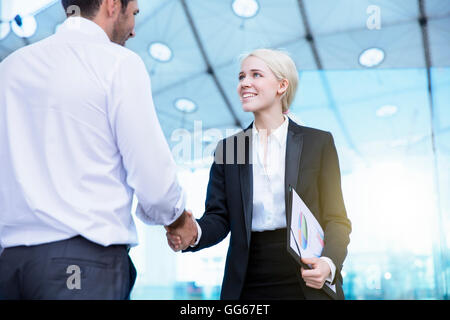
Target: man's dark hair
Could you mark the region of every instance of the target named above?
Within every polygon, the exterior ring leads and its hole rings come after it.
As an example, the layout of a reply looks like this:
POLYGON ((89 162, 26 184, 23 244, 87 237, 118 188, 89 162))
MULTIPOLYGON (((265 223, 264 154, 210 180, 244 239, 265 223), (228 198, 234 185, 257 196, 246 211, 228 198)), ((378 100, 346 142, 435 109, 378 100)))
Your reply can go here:
MULTIPOLYGON (((68 16, 74 15, 78 12, 67 9, 73 6, 77 6, 80 10, 81 16, 87 18, 91 19, 95 17, 103 1, 104 0, 62 0, 62 4, 65 11, 68 16)), ((122 4, 122 11, 125 11, 128 6, 129 2, 130 2, 135 0, 120 0, 122 4)))

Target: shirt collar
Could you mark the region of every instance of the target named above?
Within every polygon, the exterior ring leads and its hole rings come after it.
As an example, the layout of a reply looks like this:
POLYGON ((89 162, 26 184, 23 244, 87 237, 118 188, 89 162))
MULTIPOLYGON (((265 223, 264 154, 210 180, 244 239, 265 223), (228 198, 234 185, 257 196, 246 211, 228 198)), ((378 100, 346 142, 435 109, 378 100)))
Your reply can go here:
MULTIPOLYGON (((283 115, 285 120, 281 126, 280 126, 276 129, 270 134, 269 138, 272 137, 281 145, 282 145, 286 142, 287 134, 289 123, 289 118, 285 115, 283 115)), ((253 124, 252 129, 253 133, 253 137, 254 136, 258 134, 258 129, 257 131, 254 121, 253 124)))
POLYGON ((88 19, 81 17, 77 16, 75 17, 71 17, 67 18, 65 22, 61 26, 56 33, 72 32, 76 32, 83 33, 84 35, 96 38, 99 41, 107 42, 111 42, 111 41, 105 31, 96 23, 88 19))

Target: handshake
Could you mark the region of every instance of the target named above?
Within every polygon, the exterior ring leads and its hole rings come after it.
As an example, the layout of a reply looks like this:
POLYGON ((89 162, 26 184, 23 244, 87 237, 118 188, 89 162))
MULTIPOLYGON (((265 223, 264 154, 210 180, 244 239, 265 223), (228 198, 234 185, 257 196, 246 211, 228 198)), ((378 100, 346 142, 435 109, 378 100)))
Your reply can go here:
POLYGON ((198 236, 198 231, 196 223, 194 218, 192 212, 188 211, 184 211, 183 213, 175 222, 168 226, 164 226, 167 232, 166 235, 168 242, 168 244, 173 251, 177 252, 181 250, 184 250, 190 246, 194 245, 196 243, 198 236))

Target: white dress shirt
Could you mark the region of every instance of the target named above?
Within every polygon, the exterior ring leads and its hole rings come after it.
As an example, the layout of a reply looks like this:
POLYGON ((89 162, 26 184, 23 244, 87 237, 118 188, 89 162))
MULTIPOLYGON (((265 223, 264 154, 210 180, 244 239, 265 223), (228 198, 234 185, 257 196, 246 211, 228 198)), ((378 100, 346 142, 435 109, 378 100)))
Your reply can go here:
POLYGON ((34 245, 62 240, 79 235, 104 246, 115 244, 128 244, 132 246, 138 244, 136 228, 131 213, 133 193, 137 198, 139 203, 136 215, 147 224, 169 225, 179 217, 184 210, 185 195, 176 178, 177 169, 157 118, 152 98, 150 80, 142 59, 130 50, 111 42, 104 30, 92 21, 77 16, 66 20, 55 35, 19 50, 7 57, 0 66, 0 246, 34 245))
MULTIPOLYGON (((252 227, 252 232, 260 232, 285 228, 287 227, 286 219, 285 194, 285 166, 286 148, 289 120, 287 116, 284 116, 285 119, 282 125, 275 129, 270 134, 265 130, 258 130, 254 122, 252 127, 253 177, 253 204, 252 227), (267 140, 267 147, 264 146, 267 140)), ((321 257, 319 258, 327 262, 331 270, 331 272, 326 281, 330 282, 334 279, 336 268, 331 259, 327 257, 321 257)), ((198 237, 196 242, 193 247, 199 243, 201 235, 201 228, 197 222, 198 237)))

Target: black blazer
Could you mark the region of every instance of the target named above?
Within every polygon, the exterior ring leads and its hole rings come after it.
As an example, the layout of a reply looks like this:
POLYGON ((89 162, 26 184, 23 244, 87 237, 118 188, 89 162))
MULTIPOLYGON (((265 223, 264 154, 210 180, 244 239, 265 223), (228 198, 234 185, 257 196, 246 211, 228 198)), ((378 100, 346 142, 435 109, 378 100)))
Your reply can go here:
MULTIPOLYGON (((222 241, 231 230, 230 244, 227 255, 221 294, 221 299, 235 300, 240 298, 247 270, 251 232, 253 201, 253 181, 251 152, 252 140, 252 124, 247 129, 220 142, 217 147, 214 162, 211 167, 204 214, 201 219, 197 220, 202 230, 202 234, 199 244, 185 251, 197 251, 214 245, 222 241)), ((290 119, 289 122, 286 150, 285 185, 285 200, 287 209, 289 184, 294 187, 324 229, 325 246, 322 255, 330 258, 336 266, 335 282, 339 299, 343 299, 341 270, 347 253, 351 224, 347 216, 342 196, 339 163, 332 135, 327 132, 298 125, 290 119)), ((307 287, 301 276, 299 267, 299 282, 307 299, 328 299, 324 291, 307 287)))

